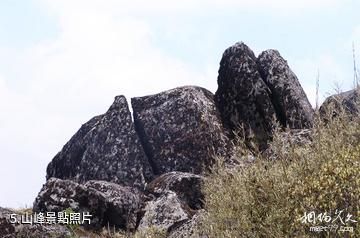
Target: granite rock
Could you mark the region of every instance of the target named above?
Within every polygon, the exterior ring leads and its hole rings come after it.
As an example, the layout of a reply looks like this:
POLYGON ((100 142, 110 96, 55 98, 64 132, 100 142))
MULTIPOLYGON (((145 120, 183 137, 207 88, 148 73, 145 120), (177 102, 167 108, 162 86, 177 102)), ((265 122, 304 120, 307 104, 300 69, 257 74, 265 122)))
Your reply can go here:
POLYGON ((150 227, 167 232, 170 228, 172 226, 180 222, 186 221, 192 217, 196 213, 187 206, 184 202, 180 200, 176 193, 168 190, 154 200, 148 201, 144 209, 144 214, 139 224, 138 229, 140 231, 145 231, 150 227))
POLYGON ((268 141, 271 137, 273 119, 276 119, 276 112, 271 100, 271 91, 258 72, 257 60, 252 50, 244 43, 240 42, 226 49, 220 62, 220 66, 218 78, 218 89, 215 94, 215 100, 225 127, 240 134, 240 136, 255 142, 262 149, 266 147, 268 141))
POLYGON ((329 120, 328 116, 335 117, 339 115, 339 114, 343 112, 351 118, 359 118, 360 116, 360 88, 356 89, 355 89, 337 94, 331 96, 327 98, 321 106, 319 110, 320 114, 320 117, 324 120, 329 120))
POLYGON ((176 193, 179 199, 189 206, 192 209, 197 210, 203 208, 204 196, 201 187, 204 181, 204 177, 188 173, 180 172, 169 172, 158 177, 148 184, 146 191, 156 196, 160 196, 167 191, 172 191, 176 193))
POLYGON ((213 99, 213 94, 207 90, 199 87, 187 86, 166 91, 158 94, 143 97, 131 98, 134 114, 134 121, 136 129, 142 141, 146 153, 152 166, 154 173, 157 175, 173 171, 179 171, 200 174, 210 166, 214 160, 215 155, 227 155, 228 141, 226 133, 223 127, 213 99))
POLYGON ((69 180, 63 180, 55 178, 51 178, 45 184, 34 202, 33 210, 36 212, 61 212, 69 208, 73 211, 78 213, 91 215, 91 223, 83 225, 94 228, 100 228, 104 226, 109 225, 126 230, 134 230, 137 222, 137 213, 141 206, 142 198, 142 194, 137 188, 126 187, 113 183, 105 181, 97 181, 93 180, 89 181, 84 184, 79 184, 69 180))
POLYGON ((106 113, 95 117, 83 125, 80 129, 54 158, 47 168, 47 179, 54 177, 62 179, 69 179, 78 182, 83 183, 90 180, 102 180, 116 183, 127 186, 134 186, 143 189, 146 183, 152 179, 153 175, 152 170, 135 131, 131 116, 125 97, 121 96, 117 96, 114 102, 106 113))
POLYGON ((271 101, 275 109, 278 121, 282 124, 283 127, 288 127, 292 129, 303 129, 312 127, 314 118, 314 111, 297 77, 290 68, 286 60, 283 59, 277 50, 267 50, 260 54, 257 60, 258 68, 265 84, 269 87, 271 91, 270 95, 271 101))
POLYGON ((168 233, 168 238, 208 238, 209 236, 200 233, 200 232, 197 228, 200 224, 202 221, 202 216, 204 212, 205 211, 201 210, 192 217, 192 218, 179 223, 171 227, 168 233))

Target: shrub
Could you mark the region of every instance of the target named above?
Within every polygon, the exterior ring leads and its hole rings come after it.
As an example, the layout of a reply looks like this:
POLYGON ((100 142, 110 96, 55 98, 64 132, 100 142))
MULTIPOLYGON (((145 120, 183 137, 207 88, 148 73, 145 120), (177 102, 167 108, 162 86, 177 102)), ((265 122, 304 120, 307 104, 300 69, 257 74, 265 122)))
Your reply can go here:
POLYGON ((114 228, 109 227, 105 228, 99 233, 88 231, 80 227, 77 227, 74 231, 74 237, 84 237, 105 238, 165 238, 166 236, 166 232, 162 230, 160 230, 155 227, 149 227, 148 229, 134 233, 124 231, 114 228))
MULTIPOLYGON (((312 142, 306 145, 302 145, 281 139, 281 133, 278 129, 270 146, 278 159, 271 160, 260 154, 255 157, 259 158, 252 165, 229 170, 220 162, 215 166, 213 172, 206 181, 204 186, 206 213, 205 217, 197 231, 202 234, 206 234, 210 237, 312 237, 316 234, 308 230, 315 224, 301 224, 301 217, 305 214, 313 211, 317 214, 325 214, 334 219, 336 215, 336 209, 344 210, 343 217, 348 214, 352 214, 352 219, 359 222, 360 170, 360 121, 351 121, 345 116, 328 119, 326 125, 318 119, 312 131, 312 142)), ((353 232, 342 233, 338 230, 338 236, 360 237, 360 229, 356 222, 346 224, 354 228, 353 232)), ((244 154, 251 154, 250 151, 242 150, 238 159, 240 164, 244 154)), ((319 236, 328 237, 336 232, 319 232, 319 236)), ((316 222, 317 226, 325 225, 325 222, 316 222)))

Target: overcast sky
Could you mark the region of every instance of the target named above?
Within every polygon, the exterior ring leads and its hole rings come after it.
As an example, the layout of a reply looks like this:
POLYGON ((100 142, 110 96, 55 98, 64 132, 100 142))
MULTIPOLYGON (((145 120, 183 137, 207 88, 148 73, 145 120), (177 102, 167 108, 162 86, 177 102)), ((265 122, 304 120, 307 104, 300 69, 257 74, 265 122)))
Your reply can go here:
POLYGON ((0 0, 0 206, 17 208, 31 205, 45 180, 46 166, 80 126, 92 117, 106 111, 113 101, 114 96, 124 94, 127 98, 141 96, 184 85, 200 85, 215 93, 217 86, 217 70, 223 51, 237 41, 243 41, 257 53, 270 48, 279 50, 297 75, 311 102, 315 104, 315 80, 318 68, 320 72, 321 101, 332 89, 337 81, 343 90, 350 89, 353 78, 352 41, 360 54, 360 1, 356 0, 204 0, 183 0, 179 1, 161 0, 142 1, 136 0, 0 0))

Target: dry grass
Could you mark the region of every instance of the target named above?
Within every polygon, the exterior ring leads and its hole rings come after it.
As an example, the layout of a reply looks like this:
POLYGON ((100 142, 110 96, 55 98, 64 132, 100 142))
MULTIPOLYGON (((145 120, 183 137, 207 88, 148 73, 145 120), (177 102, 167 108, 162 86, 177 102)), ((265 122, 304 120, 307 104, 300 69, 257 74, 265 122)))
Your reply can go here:
MULTIPOLYGON (((202 234, 206 234, 210 237, 311 237, 317 234, 309 231, 311 224, 301 224, 300 219, 305 213, 313 211, 317 214, 325 212, 335 218, 336 209, 344 210, 343 215, 350 214, 359 222, 360 200, 360 121, 350 121, 344 114, 335 118, 329 117, 326 124, 317 119, 312 133, 313 143, 306 145, 300 145, 282 140, 278 130, 276 133, 272 147, 277 156, 278 160, 270 160, 259 154, 256 161, 250 166, 229 171, 220 163, 215 167, 214 172, 206 181, 204 188, 207 213, 201 227, 197 230, 202 234)), ((346 224, 354 228, 354 232, 326 232, 316 233, 321 237, 333 237, 337 235, 341 237, 360 237, 360 229, 356 222, 346 224)), ((327 225, 326 222, 318 222, 315 226, 327 225)), ((242 150, 240 154, 243 155, 251 152, 242 150)), ((336 223, 340 226, 339 219, 336 223)))
MULTIPOLYGON (((244 142, 240 139, 236 151, 238 159, 238 164, 247 164, 244 166, 230 169, 219 161, 214 167, 212 172, 205 181, 204 187, 206 212, 197 229, 197 237, 203 234, 210 238, 225 237, 275 237, 360 237, 360 183, 360 118, 356 119, 346 116, 344 110, 334 118, 333 110, 327 113, 326 123, 317 118, 311 134, 312 142, 304 145, 282 139, 282 131, 279 127, 275 127, 275 135, 271 144, 272 152, 277 159, 271 159, 266 155, 247 150, 244 142), (342 217, 345 219, 347 214, 352 215, 351 219, 358 223, 347 222, 345 226, 353 227, 354 232, 334 232, 324 231, 320 233, 310 232, 310 226, 329 226, 327 222, 319 221, 314 224, 301 224, 301 217, 306 213, 314 211, 316 215, 327 213, 333 220, 336 216, 336 210, 344 210, 342 217), (249 165, 248 161, 243 161, 249 155, 256 157, 255 161, 249 165)), ((95 233, 87 231, 80 227, 76 227, 73 237, 106 238, 161 238, 166 237, 166 233, 152 228, 142 232, 128 233, 106 228, 101 232, 95 233)), ((29 209, 22 209, 19 213, 29 212, 29 209)), ((343 226, 338 219, 334 224, 343 226)))
POLYGON ((92 232, 84 229, 80 227, 79 227, 72 232, 74 233, 72 237, 73 238, 105 238, 164 238, 166 237, 166 233, 157 229, 152 227, 148 229, 143 231, 139 231, 135 233, 131 233, 123 231, 120 231, 113 228, 107 227, 109 228, 105 228, 100 232, 92 232))

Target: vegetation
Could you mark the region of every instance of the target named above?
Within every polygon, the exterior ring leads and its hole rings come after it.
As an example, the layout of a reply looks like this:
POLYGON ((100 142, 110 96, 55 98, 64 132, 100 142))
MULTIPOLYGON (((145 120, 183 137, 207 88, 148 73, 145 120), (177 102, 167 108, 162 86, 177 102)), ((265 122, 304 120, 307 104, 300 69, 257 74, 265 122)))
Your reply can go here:
MULTIPOLYGON (((325 120, 320 120, 318 115, 313 129, 310 133, 310 140, 300 143, 296 140, 288 140, 283 138, 288 130, 283 131, 277 125, 274 129, 274 137, 271 143, 269 153, 255 153, 247 148, 244 140, 239 139, 236 152, 237 164, 244 165, 233 168, 224 165, 220 159, 207 178, 204 185, 206 211, 203 215, 196 232, 198 237, 204 234, 208 237, 297 237, 360 237, 360 134, 360 118, 355 119, 347 116, 344 110, 334 114, 330 107, 325 120), (257 159, 249 165, 248 157, 257 159), (316 231, 313 227, 323 227, 321 232, 316 231), (352 231, 344 230, 352 227, 352 231)), ((101 232, 95 233, 88 231, 77 225, 70 225, 70 229, 73 233, 72 237, 125 238, 161 238, 166 237, 166 232, 151 228, 145 231, 139 231, 134 234, 106 228, 101 232)), ((71 214, 72 210, 68 209, 64 211, 71 214)), ((23 209, 22 212, 26 212, 30 209, 23 209)))
POLYGON ((134 234, 130 233, 112 232, 108 229, 103 231, 101 235, 101 238, 165 238, 166 236, 166 232, 164 231, 159 230, 153 227, 151 227, 146 230, 140 231, 139 231, 134 234))
POLYGON ((336 118, 332 118, 333 113, 329 113, 326 125, 318 118, 311 134, 312 141, 301 145, 295 142, 284 140, 281 132, 277 127, 273 142, 271 143, 272 153, 277 159, 272 159, 262 154, 254 155, 241 144, 239 145, 238 158, 239 162, 249 154, 258 158, 251 166, 240 166, 236 169, 229 170, 219 162, 205 183, 204 188, 206 200, 206 213, 203 221, 198 229, 198 233, 206 234, 210 237, 310 237, 318 236, 323 237, 360 237, 360 228, 359 224, 360 207, 360 121, 352 121, 343 113, 336 118), (338 229, 330 231, 329 229, 321 232, 310 231, 311 227, 319 226, 328 227, 338 225, 338 229), (342 231, 341 227, 352 227, 354 232, 342 231), (316 215, 315 220, 311 217, 303 215, 308 214, 316 215), (338 218, 339 212, 342 220, 338 218))
POLYGON ((71 238, 83 237, 96 238, 165 238, 166 236, 166 232, 161 230, 159 230, 153 227, 148 228, 147 230, 139 231, 135 233, 133 233, 122 231, 116 230, 118 229, 107 227, 109 228, 104 228, 102 231, 97 233, 86 230, 80 227, 77 227, 77 228, 73 230, 73 235, 71 238))
MULTIPOLYGON (((68 224, 66 225, 69 230, 70 230, 73 234, 75 230, 79 227, 80 227, 80 224, 68 224)), ((68 216, 70 216, 70 214, 74 213, 73 209, 69 207, 70 208, 65 209, 63 212, 68 216)))

